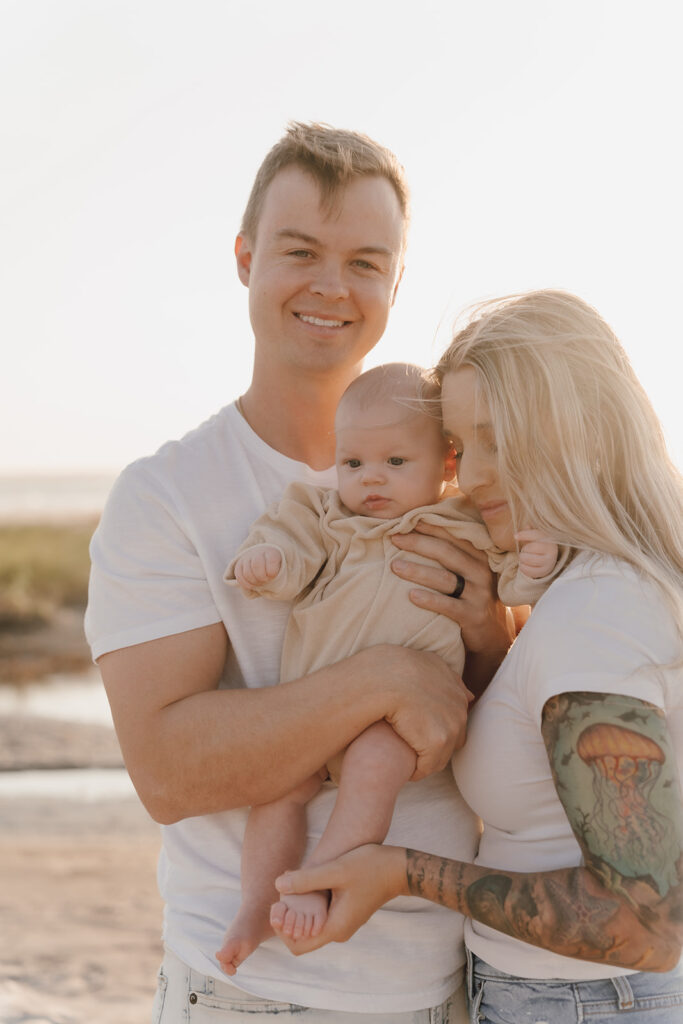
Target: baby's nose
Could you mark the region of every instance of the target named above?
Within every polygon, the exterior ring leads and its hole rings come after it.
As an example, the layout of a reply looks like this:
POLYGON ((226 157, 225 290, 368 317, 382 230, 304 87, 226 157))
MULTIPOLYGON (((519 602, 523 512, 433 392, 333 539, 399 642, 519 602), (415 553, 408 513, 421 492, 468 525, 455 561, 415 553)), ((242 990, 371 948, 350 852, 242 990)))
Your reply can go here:
POLYGON ((383 473, 381 467, 365 465, 363 475, 363 483, 369 484, 381 481, 383 478, 383 473))

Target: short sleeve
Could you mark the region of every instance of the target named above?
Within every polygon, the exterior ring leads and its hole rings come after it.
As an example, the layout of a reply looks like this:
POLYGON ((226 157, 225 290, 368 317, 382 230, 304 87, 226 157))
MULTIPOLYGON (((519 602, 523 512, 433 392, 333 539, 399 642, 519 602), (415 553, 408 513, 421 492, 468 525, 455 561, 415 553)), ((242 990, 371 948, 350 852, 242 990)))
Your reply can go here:
POLYGON ((641 699, 663 708, 667 705, 667 664, 677 655, 671 618, 654 584, 638 578, 631 568, 617 564, 612 571, 600 569, 567 579, 560 577, 541 599, 523 630, 525 658, 519 667, 526 682, 527 707, 534 719, 540 721, 545 701, 559 693, 580 691, 614 693, 641 699))
POLYGON ((222 621, 207 582, 205 569, 183 523, 172 496, 146 467, 143 461, 130 465, 117 480, 91 543, 91 571, 85 629, 94 659, 110 651, 222 621))

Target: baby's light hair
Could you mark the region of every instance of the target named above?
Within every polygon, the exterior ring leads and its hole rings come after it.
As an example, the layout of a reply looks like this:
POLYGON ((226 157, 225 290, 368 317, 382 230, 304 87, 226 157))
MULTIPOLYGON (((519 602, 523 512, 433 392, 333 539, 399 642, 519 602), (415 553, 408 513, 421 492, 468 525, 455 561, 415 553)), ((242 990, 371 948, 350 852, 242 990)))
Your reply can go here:
POLYGON ((440 421, 440 388, 429 371, 414 364, 396 362, 384 364, 373 368, 360 375, 347 388, 340 400, 337 411, 344 411, 352 402, 357 409, 364 411, 375 406, 380 402, 389 401, 412 412, 427 415, 440 421))

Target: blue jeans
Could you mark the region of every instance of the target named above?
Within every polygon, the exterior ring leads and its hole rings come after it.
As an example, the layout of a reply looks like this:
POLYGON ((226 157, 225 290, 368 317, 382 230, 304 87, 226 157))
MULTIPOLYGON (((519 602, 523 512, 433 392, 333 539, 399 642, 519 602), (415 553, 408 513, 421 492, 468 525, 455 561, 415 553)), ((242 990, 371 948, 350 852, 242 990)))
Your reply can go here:
POLYGON ((670 973, 641 972, 611 979, 588 981, 545 980, 527 979, 505 974, 468 952, 468 991, 471 1024, 683 1024, 683 962, 670 973))

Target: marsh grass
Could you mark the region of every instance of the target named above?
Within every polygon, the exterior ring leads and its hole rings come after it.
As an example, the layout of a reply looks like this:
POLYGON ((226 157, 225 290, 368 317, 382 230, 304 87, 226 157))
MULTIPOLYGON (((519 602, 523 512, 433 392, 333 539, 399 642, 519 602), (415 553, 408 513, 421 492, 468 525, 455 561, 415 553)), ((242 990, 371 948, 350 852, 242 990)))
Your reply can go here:
POLYGON ((88 545, 97 521, 73 523, 21 524, 0 525, 0 631, 12 631, 29 630, 51 622, 60 609, 82 607, 86 604, 89 567, 88 545))

